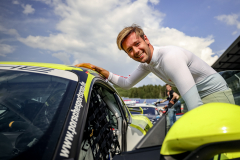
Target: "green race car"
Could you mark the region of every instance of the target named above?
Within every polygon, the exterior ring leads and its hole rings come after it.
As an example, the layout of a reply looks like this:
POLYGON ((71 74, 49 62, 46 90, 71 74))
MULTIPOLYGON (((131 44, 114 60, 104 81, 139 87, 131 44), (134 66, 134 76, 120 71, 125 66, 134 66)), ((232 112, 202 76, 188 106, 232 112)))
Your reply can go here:
POLYGON ((93 70, 57 64, 18 62, 0 62, 0 160, 15 159, 40 159, 44 160, 53 159, 77 160, 90 159, 111 159, 116 155, 133 149, 136 144, 140 141, 152 126, 152 124, 148 118, 144 116, 132 116, 121 98, 111 84, 107 82, 105 78, 93 70))

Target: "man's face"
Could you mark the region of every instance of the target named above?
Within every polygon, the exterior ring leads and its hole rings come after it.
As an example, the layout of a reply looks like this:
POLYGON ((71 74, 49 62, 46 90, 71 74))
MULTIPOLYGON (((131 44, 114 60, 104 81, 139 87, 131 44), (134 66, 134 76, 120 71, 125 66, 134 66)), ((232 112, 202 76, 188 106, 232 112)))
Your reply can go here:
POLYGON ((172 87, 171 89, 171 86, 167 85, 166 88, 168 91, 171 91, 172 87))
POLYGON ((150 63, 152 56, 152 55, 151 51, 149 47, 150 43, 147 37, 144 34, 144 40, 140 37, 141 36, 137 37, 135 32, 133 32, 122 42, 122 46, 125 51, 127 52, 128 56, 136 61, 143 63, 150 63))

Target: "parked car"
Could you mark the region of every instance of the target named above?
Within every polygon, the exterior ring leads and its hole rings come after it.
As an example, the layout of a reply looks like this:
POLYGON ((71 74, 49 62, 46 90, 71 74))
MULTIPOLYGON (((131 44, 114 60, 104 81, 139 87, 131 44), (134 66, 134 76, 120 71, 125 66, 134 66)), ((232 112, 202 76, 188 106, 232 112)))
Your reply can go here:
POLYGON ((128 107, 132 115, 143 115, 149 118, 153 125, 154 124, 155 124, 160 117, 160 114, 157 107, 155 105, 143 103, 139 103, 129 106, 128 107), (140 112, 136 110, 140 110, 142 112, 140 112))
POLYGON ((10 62, 0 62, 0 160, 13 159, 40 159, 44 160, 53 159, 76 159, 80 160, 85 159, 110 159, 121 152, 130 151, 144 136, 153 125, 147 117, 135 115, 133 117, 115 89, 99 74, 92 70, 70 66, 56 64, 38 63, 10 62))

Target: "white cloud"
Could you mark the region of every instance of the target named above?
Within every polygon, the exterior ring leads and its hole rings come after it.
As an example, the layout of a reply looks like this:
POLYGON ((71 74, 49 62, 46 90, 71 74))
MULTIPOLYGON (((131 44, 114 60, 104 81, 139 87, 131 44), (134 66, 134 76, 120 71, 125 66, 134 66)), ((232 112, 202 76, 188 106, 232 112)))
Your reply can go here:
POLYGON ((24 19, 23 23, 47 23, 50 21, 48 19, 40 18, 30 18, 25 20, 24 19))
POLYGON ((75 65, 80 63, 78 59, 74 60, 74 62, 70 65, 75 65))
MULTIPOLYGON (((49 5, 51 5, 54 1, 55 0, 51 1, 53 0, 37 0, 35 1, 40 1, 49 5)), ((57 2, 57 1, 56 0, 56 2, 57 2)))
POLYGON ((0 32, 1 32, 8 35, 19 37, 19 36, 18 32, 14 29, 8 29, 1 25, 0 26, 0 32))
POLYGON ((159 3, 160 0, 149 0, 151 3, 155 5, 159 3))
MULTIPOLYGON (((106 0, 102 1, 96 0, 89 0, 85 1, 79 0, 69 0, 65 2, 45 0, 44 2, 53 6, 55 14, 60 17, 60 20, 56 27, 58 34, 51 34, 48 36, 34 36, 30 35, 25 38, 19 38, 19 41, 31 47, 48 50, 53 52, 55 57, 63 57, 67 54, 74 57, 74 64, 79 63, 86 62, 95 64, 111 71, 117 74, 125 76, 133 71, 139 63, 129 59, 125 52, 118 50, 116 43, 116 37, 123 27, 128 26, 134 23, 142 26, 151 43, 158 46, 167 45, 175 45, 183 47, 191 51, 211 65, 218 57, 212 57, 213 53, 209 45, 215 41, 212 36, 204 37, 191 37, 173 28, 163 27, 162 24, 165 14, 158 11, 151 6, 158 3, 158 0, 138 0, 134 1, 128 0, 106 0), (64 53, 64 55, 56 55, 56 53, 64 53)), ((154 80, 156 77, 150 75, 150 79, 154 80)), ((61 58, 64 63, 67 61, 61 58)))
POLYGON ((239 32, 235 31, 231 34, 234 35, 235 35, 239 32))
POLYGON ((220 50, 215 52, 218 56, 222 55, 225 51, 227 49, 222 49, 224 50, 220 50))
POLYGON ((19 2, 15 0, 16 1, 12 1, 12 3, 17 5, 18 3, 19 5, 19 2))
POLYGON ((52 56, 57 58, 64 62, 64 64, 69 65, 71 64, 69 59, 70 55, 66 53, 62 52, 58 52, 60 53, 56 53, 52 54, 52 56))
POLYGON ((0 42, 0 56, 6 57, 5 56, 7 55, 5 54, 11 53, 15 50, 14 47, 6 44, 1 44, 0 42))
POLYGON ((39 36, 31 36, 31 35, 26 38, 18 38, 18 40, 22 42, 31 47, 36 48, 44 49, 52 51, 60 51, 64 50, 67 51, 82 50, 87 47, 85 46, 88 44, 84 43, 81 39, 76 39, 70 35, 66 34, 62 34, 54 35, 50 34, 49 37, 39 36))
POLYGON ((184 33, 172 28, 167 28, 169 27, 163 28, 163 27, 159 29, 145 28, 145 32, 149 39, 152 44, 157 46, 159 45, 163 46, 168 45, 173 45, 177 46, 182 47, 190 51, 202 59, 207 63, 210 65, 214 63, 217 59, 218 57, 216 56, 212 57, 213 53, 211 48, 209 47, 214 41, 213 37, 211 36, 205 38, 195 37, 191 37, 184 34, 184 33))
POLYGON ((240 21, 238 21, 238 19, 239 15, 235 14, 230 14, 232 15, 221 15, 214 17, 217 19, 220 21, 221 21, 227 24, 228 25, 233 25, 237 27, 239 30, 240 28, 240 21))
POLYGON ((24 8, 23 13, 27 15, 29 14, 33 14, 35 11, 34 7, 33 9, 32 6, 33 5, 25 4, 27 5, 22 4, 23 10, 24 8))

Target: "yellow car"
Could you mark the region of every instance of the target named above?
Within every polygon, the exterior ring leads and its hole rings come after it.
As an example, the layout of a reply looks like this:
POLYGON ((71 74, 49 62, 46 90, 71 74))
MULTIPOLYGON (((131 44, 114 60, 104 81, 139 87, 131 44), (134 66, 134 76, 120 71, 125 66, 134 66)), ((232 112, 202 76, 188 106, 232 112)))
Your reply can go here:
POLYGON ((10 159, 51 160, 74 159, 79 160, 112 159, 114 156, 123 152, 132 150, 136 144, 140 141, 152 126, 152 124, 148 118, 141 116, 132 116, 117 92, 106 80, 106 79, 93 70, 57 64, 39 63, 9 62, 0 62, 0 160, 6 160, 10 159))

